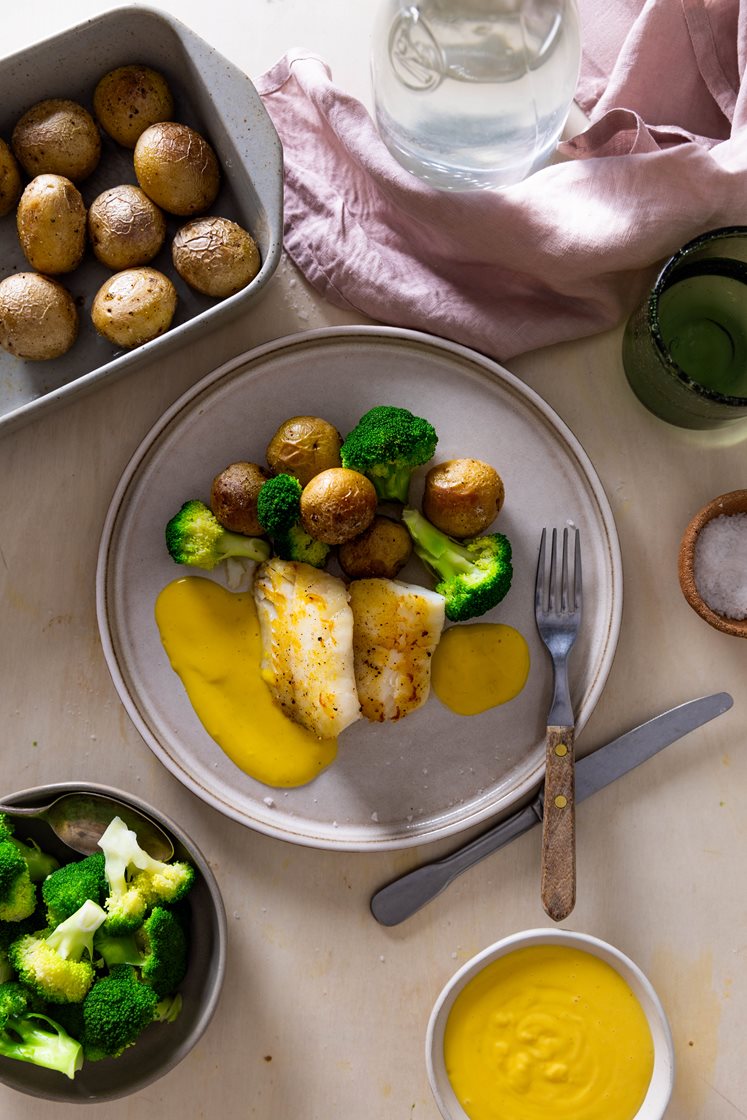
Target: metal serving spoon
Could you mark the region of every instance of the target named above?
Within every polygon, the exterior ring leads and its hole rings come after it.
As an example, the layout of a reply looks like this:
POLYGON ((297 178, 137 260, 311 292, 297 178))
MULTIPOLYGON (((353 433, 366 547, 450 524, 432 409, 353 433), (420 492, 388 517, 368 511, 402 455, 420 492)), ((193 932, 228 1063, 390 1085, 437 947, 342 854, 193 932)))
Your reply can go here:
POLYGON ((136 832, 140 846, 154 858, 166 861, 174 855, 173 843, 166 833, 148 816, 114 798, 91 792, 69 792, 61 795, 48 805, 28 807, 11 804, 0 804, 0 811, 12 818, 21 817, 44 820, 63 843, 75 851, 87 855, 99 850, 98 841, 114 817, 119 816, 129 828, 136 832))

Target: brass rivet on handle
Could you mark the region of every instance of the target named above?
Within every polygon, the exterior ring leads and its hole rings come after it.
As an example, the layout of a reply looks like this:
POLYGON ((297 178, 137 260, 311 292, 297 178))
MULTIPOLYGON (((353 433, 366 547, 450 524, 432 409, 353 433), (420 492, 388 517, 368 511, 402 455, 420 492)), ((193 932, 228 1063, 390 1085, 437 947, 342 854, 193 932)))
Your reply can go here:
POLYGON ((565 796, 561 794, 556 796, 554 800, 555 806, 559 808, 565 808, 567 804, 567 800, 565 796))
POLYGON ((555 754, 560 757, 564 756, 568 753, 568 749, 566 743, 558 743, 555 748, 555 754))

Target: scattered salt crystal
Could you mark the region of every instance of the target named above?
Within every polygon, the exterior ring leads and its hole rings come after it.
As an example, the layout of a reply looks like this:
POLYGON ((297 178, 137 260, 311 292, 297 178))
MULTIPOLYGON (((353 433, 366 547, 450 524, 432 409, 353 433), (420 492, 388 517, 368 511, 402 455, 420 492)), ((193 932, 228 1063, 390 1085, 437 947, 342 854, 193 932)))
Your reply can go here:
POLYGON ((698 535, 694 553, 694 578, 699 593, 709 607, 717 613, 733 619, 743 619, 747 617, 747 513, 721 514, 707 522, 698 535))
POLYGON ((371 813, 371 820, 374 822, 378 822, 379 818, 378 815, 379 814, 375 811, 371 813))
POLYGON ((263 799, 265 805, 269 807, 275 807, 275 802, 273 798, 268 796, 263 799))

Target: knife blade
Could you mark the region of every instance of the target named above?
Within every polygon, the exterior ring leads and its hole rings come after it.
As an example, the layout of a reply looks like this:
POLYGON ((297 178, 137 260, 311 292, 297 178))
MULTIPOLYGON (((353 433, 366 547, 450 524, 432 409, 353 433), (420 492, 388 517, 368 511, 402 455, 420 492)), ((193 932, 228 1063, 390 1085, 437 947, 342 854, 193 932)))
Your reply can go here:
MULTIPOLYGON (((689 701, 673 708, 630 730, 576 762, 576 803, 581 802, 696 728, 729 710, 733 704, 732 695, 722 692, 689 701)), ((421 866, 391 882, 373 894, 370 904, 372 914, 381 925, 392 926, 406 920, 439 894, 461 873, 542 821, 543 795, 541 790, 531 803, 446 857, 421 866)))

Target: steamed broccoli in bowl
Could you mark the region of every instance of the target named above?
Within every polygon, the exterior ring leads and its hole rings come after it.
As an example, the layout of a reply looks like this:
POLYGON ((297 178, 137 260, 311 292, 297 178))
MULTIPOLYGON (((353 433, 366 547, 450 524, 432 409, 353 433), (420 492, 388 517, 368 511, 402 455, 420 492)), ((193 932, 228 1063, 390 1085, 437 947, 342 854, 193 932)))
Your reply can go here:
POLYGON ((185 860, 160 861, 150 856, 120 818, 114 818, 99 842, 102 851, 61 866, 51 860, 37 896, 34 883, 34 911, 15 921, 0 921, 0 1057, 51 1068, 73 1078, 85 1062, 116 1057, 137 1043, 143 1031, 153 1023, 172 1023, 182 1009, 179 988, 186 975, 189 955, 188 905, 184 901, 194 883, 195 868, 185 860))

